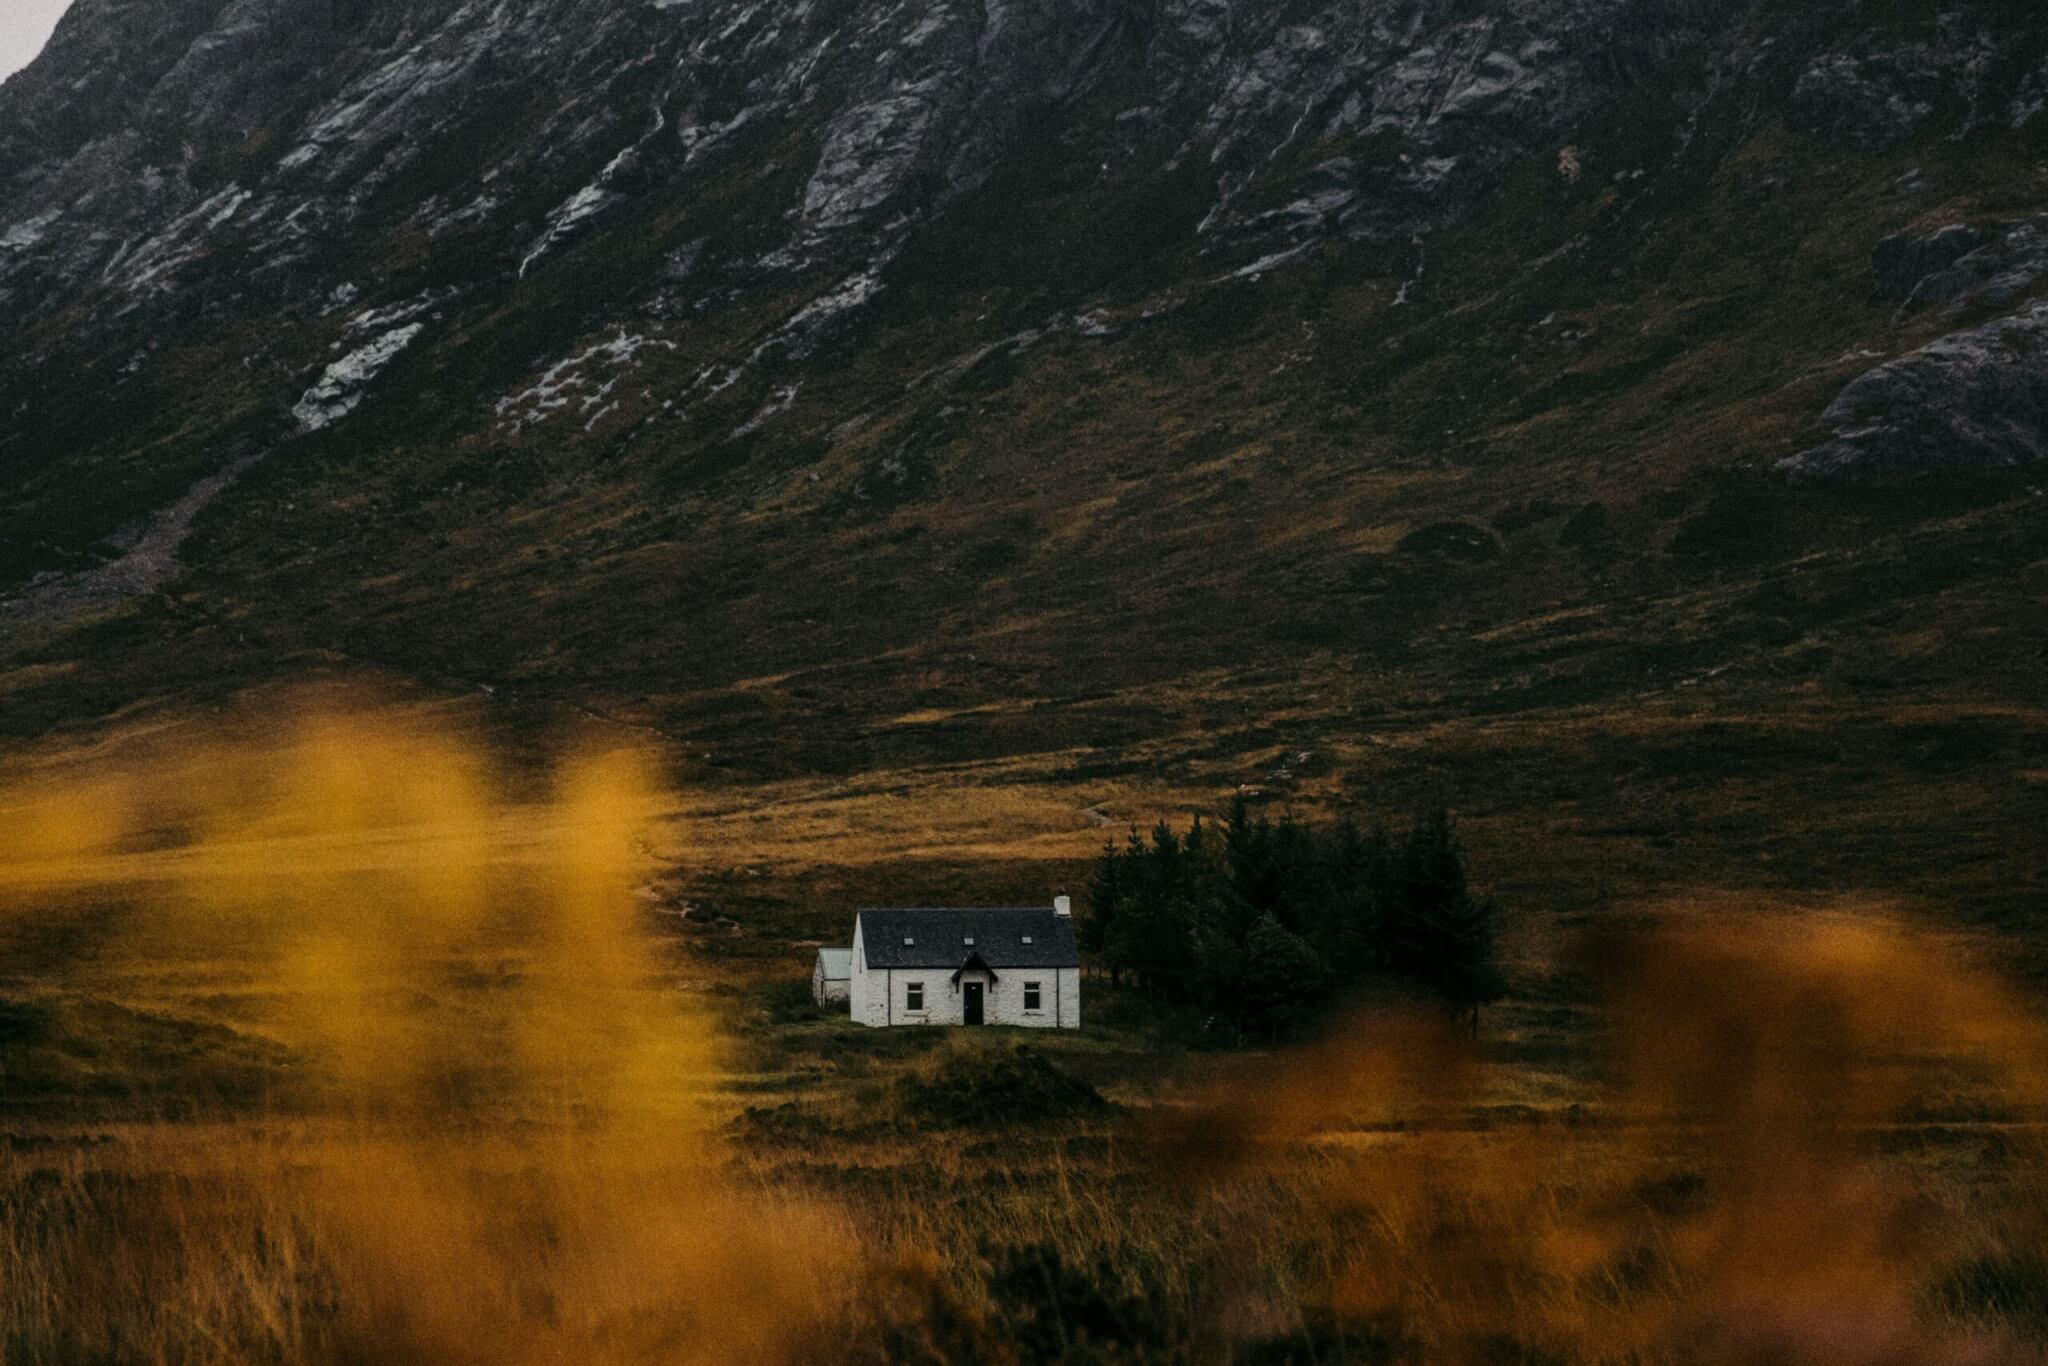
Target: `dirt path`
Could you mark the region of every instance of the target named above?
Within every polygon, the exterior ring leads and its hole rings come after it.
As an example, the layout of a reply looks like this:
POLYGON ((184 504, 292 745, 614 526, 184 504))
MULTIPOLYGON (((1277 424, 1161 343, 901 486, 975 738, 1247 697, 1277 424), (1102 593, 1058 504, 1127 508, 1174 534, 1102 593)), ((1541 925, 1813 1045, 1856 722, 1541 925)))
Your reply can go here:
POLYGON ((156 513, 131 547, 118 558, 84 570, 40 575, 15 594, 0 599, 0 623, 29 622, 44 624, 111 606, 158 591, 176 577, 182 568, 177 555, 199 513, 264 457, 261 453, 242 457, 221 470, 196 482, 181 498, 156 513))

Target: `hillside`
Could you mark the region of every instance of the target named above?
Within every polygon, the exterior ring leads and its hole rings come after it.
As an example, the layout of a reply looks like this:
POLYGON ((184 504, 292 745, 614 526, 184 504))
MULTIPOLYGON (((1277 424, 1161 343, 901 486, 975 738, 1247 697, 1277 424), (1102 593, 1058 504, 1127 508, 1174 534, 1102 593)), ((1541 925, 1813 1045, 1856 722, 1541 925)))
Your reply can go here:
MULTIPOLYGON (((515 734, 591 713, 668 738, 691 786, 734 793, 899 792, 941 806, 959 786, 1046 790, 1059 859, 1101 838, 1085 807, 1118 819, 1245 785, 1380 813, 1447 798, 1514 900, 1569 911, 1697 886, 1894 893, 2016 925, 2040 909, 2048 855, 2015 835, 2048 815, 2048 518, 2048 24, 2030 2, 1395 0, 1369 5, 1203 0, 761 5, 734 0, 79 0, 41 60, 0 89, 0 559, 0 717, 16 739, 310 676, 369 673, 438 694, 481 694, 515 734)), ((864 825, 883 848, 930 814, 864 825)))

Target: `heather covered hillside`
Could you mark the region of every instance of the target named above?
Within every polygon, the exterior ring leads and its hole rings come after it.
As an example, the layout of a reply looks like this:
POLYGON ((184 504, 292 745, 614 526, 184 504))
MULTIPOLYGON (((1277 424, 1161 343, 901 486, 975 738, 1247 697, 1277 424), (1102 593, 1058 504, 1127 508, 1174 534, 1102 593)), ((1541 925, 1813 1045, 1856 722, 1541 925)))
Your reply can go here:
POLYGON ((15 323, 0 363, 0 620, 9 726, 23 732, 321 668, 373 672, 548 715, 591 710, 672 738, 710 782, 1007 763, 1040 780, 1144 770, 1212 795, 1316 753, 1302 781, 1516 811, 1584 848, 1665 861, 1670 839, 1746 864, 1759 838, 1787 841, 1792 881, 1963 879, 2006 910, 2039 893, 2040 865, 1974 846, 1986 824, 2041 811, 2043 229, 2048 39, 2031 5, 1529 0, 1280 6, 1181 0, 1152 4, 422 4, 80 0, 39 62, 0 89, 0 296, 15 323))

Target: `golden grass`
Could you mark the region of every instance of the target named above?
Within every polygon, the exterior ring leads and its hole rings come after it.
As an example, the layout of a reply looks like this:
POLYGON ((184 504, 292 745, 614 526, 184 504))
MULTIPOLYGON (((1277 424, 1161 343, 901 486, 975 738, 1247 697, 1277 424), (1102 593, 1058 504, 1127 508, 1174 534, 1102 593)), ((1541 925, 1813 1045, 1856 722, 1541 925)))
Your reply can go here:
POLYGON ((716 1171, 694 1165, 687 1145, 636 1152, 588 1134, 307 1131, 273 1137, 247 1129, 162 1127, 114 1147, 0 1159, 0 1182, 10 1213, 0 1253, 0 1309, 11 1359, 183 1361, 769 1361, 786 1359, 814 1333, 820 1288, 845 1275, 849 1230, 817 1210, 766 1192, 737 1192, 716 1171))
POLYGON ((641 755, 615 752, 566 756, 544 800, 510 807, 479 751, 462 736, 406 713, 324 701, 286 716, 272 734, 150 749, 148 764, 38 777, 12 794, 1 890, 16 914, 32 914, 35 896, 87 884, 129 899, 141 916, 108 967, 221 946, 274 986, 277 1007, 258 1027, 291 1047, 300 1064, 287 1111, 326 1117, 322 1125, 284 1138, 223 1128, 154 1130, 105 1159, 92 1149, 51 1165, 41 1156, 11 1161, 9 1240, 1 1270, 10 1359, 65 1360, 737 1361, 782 1359, 815 1323, 813 1280, 836 1274, 849 1245, 814 1218, 721 1177, 703 1099, 721 1068, 711 1026, 663 982, 631 895, 650 867, 645 834, 664 806, 641 755), (483 986, 451 986, 450 965, 495 965, 483 986))
MULTIPOLYGON (((1562 1007, 1513 1002, 1485 1047, 1424 1016, 1361 1015, 1312 1048, 1237 1058, 1183 1059, 1101 1030, 1042 1042, 1060 1066, 1111 1072, 1122 1117, 910 1132, 887 1103, 893 1081, 932 1058, 851 1026, 753 1027, 744 1071, 706 994, 678 990, 684 969, 729 990, 747 974, 675 964, 651 939, 636 891, 670 859, 859 864, 897 841, 1050 860, 1100 843, 1077 784, 787 784, 765 828, 746 803, 661 792, 644 755, 571 750, 546 782, 504 773, 449 715, 325 698, 199 743, 178 725, 23 766, 0 794, 0 906, 17 929, 82 896, 124 909, 90 959, 60 959, 18 1006, 85 989, 286 1049, 292 1066, 263 1102, 158 1120, 149 1108, 190 1096, 12 1114, 0 1153, 0 1358, 26 1362, 1031 1361, 1111 1347, 1132 1360, 1335 1359, 1888 1363, 2035 1360, 2048 1322, 2040 1249, 2048 1243, 2048 1034, 1963 948, 1850 899, 1695 897, 1642 907, 1647 932, 1588 943, 1529 936, 1529 964, 1603 985, 1601 1024, 1535 1024, 1562 1007), (1562 1032, 1576 1055, 1547 1069, 1515 1058, 1562 1032), (746 1097, 781 1105, 777 1117, 738 1116, 746 1097)), ((1173 798, 1161 787, 1086 787, 1119 818, 1173 798)), ((946 1052, 1007 1045, 958 1037, 946 1052)))

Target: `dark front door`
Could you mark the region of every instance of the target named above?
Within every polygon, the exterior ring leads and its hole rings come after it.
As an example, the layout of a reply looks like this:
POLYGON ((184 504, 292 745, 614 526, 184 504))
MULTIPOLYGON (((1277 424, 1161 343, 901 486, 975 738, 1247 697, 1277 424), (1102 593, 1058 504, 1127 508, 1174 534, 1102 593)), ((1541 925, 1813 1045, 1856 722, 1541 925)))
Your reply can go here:
POLYGON ((983 984, 976 982, 963 983, 963 1023, 972 1026, 982 1025, 984 1021, 983 998, 983 984))

